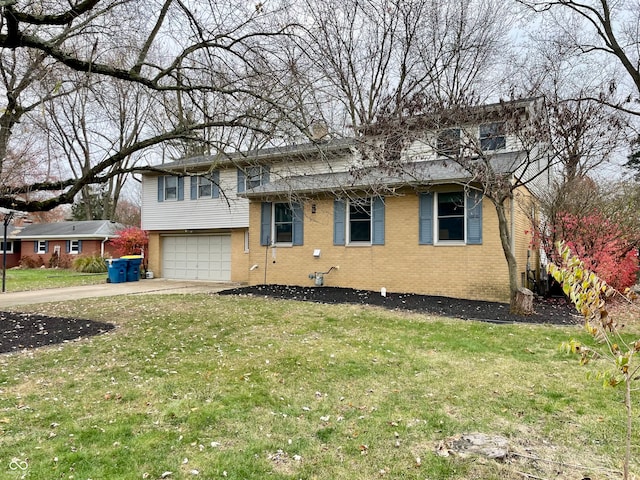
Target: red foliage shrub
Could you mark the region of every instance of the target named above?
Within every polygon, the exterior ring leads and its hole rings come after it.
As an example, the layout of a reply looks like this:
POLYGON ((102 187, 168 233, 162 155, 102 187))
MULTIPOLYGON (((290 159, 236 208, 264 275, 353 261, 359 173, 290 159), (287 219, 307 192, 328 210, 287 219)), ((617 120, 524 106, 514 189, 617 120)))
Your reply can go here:
POLYGON ((120 256, 131 255, 144 255, 148 245, 148 233, 145 231, 137 227, 130 227, 116 232, 118 236, 108 242, 116 249, 116 253, 120 256))
POLYGON ((621 226, 598 213, 579 217, 569 214, 563 214, 559 216, 559 225, 563 238, 573 253, 579 257, 585 264, 586 268, 594 272, 611 286, 619 290, 632 286, 637 280, 639 266, 638 261, 638 252, 634 241, 629 237, 621 226))

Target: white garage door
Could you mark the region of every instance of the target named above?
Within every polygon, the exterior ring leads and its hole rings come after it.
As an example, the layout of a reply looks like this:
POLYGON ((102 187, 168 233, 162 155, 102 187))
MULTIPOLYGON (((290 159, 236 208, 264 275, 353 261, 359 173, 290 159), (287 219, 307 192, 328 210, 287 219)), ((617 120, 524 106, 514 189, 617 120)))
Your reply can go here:
POLYGON ((162 247, 163 255, 162 277, 170 279, 181 279, 227 281, 231 280, 231 235, 192 235, 190 236, 171 236, 163 237, 162 247))

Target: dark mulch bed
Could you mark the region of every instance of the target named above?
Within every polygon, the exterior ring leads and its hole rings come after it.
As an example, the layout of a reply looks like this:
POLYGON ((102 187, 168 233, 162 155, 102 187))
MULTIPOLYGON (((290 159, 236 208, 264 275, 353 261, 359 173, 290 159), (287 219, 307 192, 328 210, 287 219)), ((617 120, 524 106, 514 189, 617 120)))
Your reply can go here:
POLYGON ((113 329, 115 325, 88 320, 51 317, 37 314, 10 312, 0 312, 0 353, 12 352, 56 344, 80 338, 101 334, 113 329))
MULTIPOLYGON (((332 287, 308 287, 273 285, 259 285, 221 291, 218 295, 249 295, 257 297, 268 297, 333 304, 365 304, 400 310, 407 310, 441 316, 479 320, 500 323, 528 323, 569 325, 581 323, 581 319, 573 313, 572 307, 562 298, 538 299, 535 304, 536 314, 529 316, 520 316, 509 314, 509 305, 500 303, 466 300, 435 296, 389 293, 384 297, 378 292, 332 287)), ((88 320, 53 317, 37 314, 10 312, 0 312, 0 354, 51 345, 104 333, 113 329, 115 325, 88 320)))
POLYGON ((406 310, 448 317, 479 320, 500 323, 525 323, 567 325, 581 324, 581 318, 574 314, 575 310, 562 298, 539 298, 534 302, 535 314, 530 316, 520 316, 509 313, 509 305, 504 303, 457 299, 448 297, 408 294, 388 293, 384 298, 379 292, 333 287, 309 287, 274 285, 257 285, 221 291, 219 295, 249 295, 257 297, 267 297, 324 303, 365 304, 400 310, 406 310))

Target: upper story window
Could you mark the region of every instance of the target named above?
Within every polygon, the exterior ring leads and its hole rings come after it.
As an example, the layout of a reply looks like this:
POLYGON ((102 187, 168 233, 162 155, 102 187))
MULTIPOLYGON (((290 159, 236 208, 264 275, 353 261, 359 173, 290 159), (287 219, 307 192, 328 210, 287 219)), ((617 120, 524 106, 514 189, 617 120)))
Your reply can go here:
POLYGON ((238 176, 237 192, 245 192, 246 190, 255 188, 265 184, 269 183, 270 170, 269 166, 250 166, 242 168, 238 168, 237 172, 238 176))
POLYGON ((164 200, 170 201, 173 200, 177 200, 178 196, 178 178, 171 176, 166 176, 164 182, 164 200))
POLYGON ((448 241, 463 242, 465 239, 465 197, 464 192, 453 192, 449 193, 437 193, 437 229, 438 241, 448 241))
POLYGON ((167 175, 158 177, 158 202, 169 201, 180 201, 184 200, 184 177, 180 176, 175 176, 167 175))
POLYGON ((482 124, 479 127, 479 135, 481 150, 486 151, 503 149, 506 147, 505 124, 504 122, 496 122, 492 123, 482 124))
POLYGON ((436 145, 436 151, 439 156, 452 157, 456 157, 460 155, 461 141, 461 131, 457 128, 450 129, 442 130, 437 134, 436 145))
POLYGON ((366 198, 349 201, 347 229, 348 239, 348 243, 371 242, 372 208, 371 199, 366 198))
POLYGON ((197 194, 198 198, 211 197, 212 195, 213 183, 211 179, 201 176, 197 177, 197 194))

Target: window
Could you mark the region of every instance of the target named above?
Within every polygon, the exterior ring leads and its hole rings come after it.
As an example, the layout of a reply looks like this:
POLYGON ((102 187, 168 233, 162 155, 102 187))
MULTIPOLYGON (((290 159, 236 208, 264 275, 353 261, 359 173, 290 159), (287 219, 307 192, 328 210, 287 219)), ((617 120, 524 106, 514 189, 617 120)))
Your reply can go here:
POLYGON ((42 254, 47 253, 48 248, 48 242, 46 241, 36 241, 35 248, 36 246, 36 253, 42 254))
POLYGON ((5 243, 2 241, 0 241, 0 251, 4 253, 13 253, 13 241, 7 241, 6 246, 5 243))
POLYGON ((274 227, 273 225, 275 243, 292 243, 293 235, 293 211, 289 203, 273 203, 273 209, 274 227))
POLYGON ((437 194, 437 232, 439 241, 464 241, 465 237, 464 225, 465 215, 465 197, 463 192, 453 192, 451 193, 441 193, 437 194))
POLYGON ((419 194, 419 244, 426 245, 431 245, 435 243, 446 244, 459 244, 478 245, 482 244, 482 222, 483 196, 481 192, 475 190, 471 190, 465 193, 461 191, 453 192, 432 193, 428 192, 419 194))
POLYGON ((270 170, 269 166, 250 166, 243 168, 238 168, 237 173, 237 191, 240 193, 245 192, 246 190, 255 188, 265 184, 269 183, 269 176, 270 170))
POLYGON ((347 201, 338 199, 334 201, 334 245, 352 244, 357 245, 383 245, 385 238, 385 200, 381 197, 354 199, 347 201))
POLYGON ((184 177, 180 176, 160 176, 158 179, 158 203, 166 200, 171 201, 180 201, 184 200, 184 177))
POLYGON ((213 184, 210 178, 199 176, 195 178, 197 178, 197 198, 211 197, 212 195, 213 184))
POLYGON ((70 254, 76 254, 80 253, 80 245, 81 245, 79 240, 70 240, 69 242, 68 249, 70 254))
POLYGON ((505 122, 493 122, 495 123, 482 124, 479 128, 480 146, 483 151, 504 149, 506 147, 505 128, 505 122))
POLYGON ((447 129, 439 132, 436 141, 436 148, 438 156, 455 157, 460 156, 460 129, 447 129))
POLYGON ((303 207, 300 203, 278 202, 263 202, 261 206, 261 221, 260 244, 264 246, 274 244, 303 245, 303 207))
POLYGON ((165 179, 164 200, 177 200, 178 186, 177 177, 166 177, 165 179))
POLYGON ((371 222, 372 218, 371 211, 371 199, 357 199, 349 202, 348 217, 348 243, 361 242, 371 242, 371 222))

